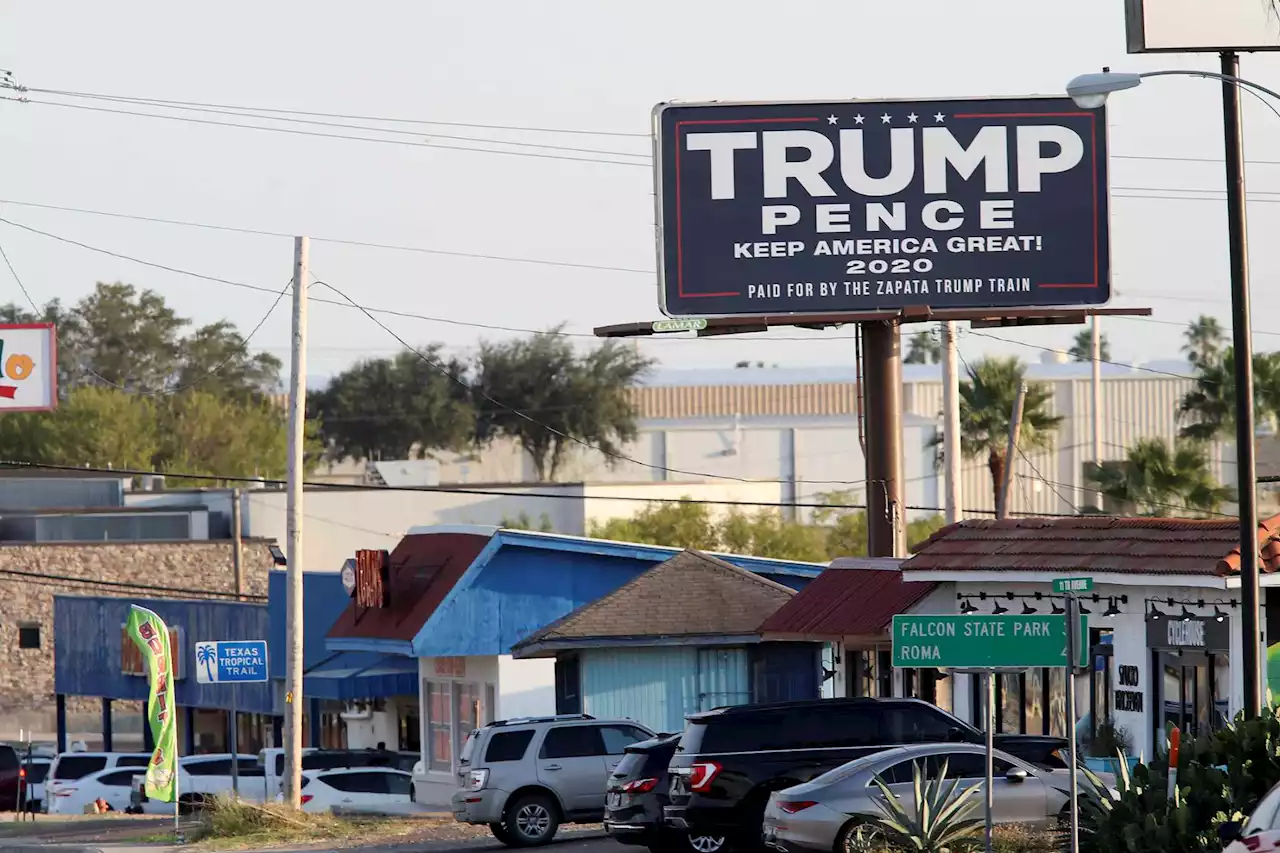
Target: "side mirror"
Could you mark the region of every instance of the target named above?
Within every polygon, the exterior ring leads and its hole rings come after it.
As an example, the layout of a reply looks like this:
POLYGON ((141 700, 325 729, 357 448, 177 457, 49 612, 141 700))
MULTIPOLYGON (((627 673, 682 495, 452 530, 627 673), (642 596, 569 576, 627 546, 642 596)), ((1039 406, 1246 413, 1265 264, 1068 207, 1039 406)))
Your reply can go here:
POLYGON ((1228 821, 1219 825, 1218 830, 1219 841, 1225 846, 1242 838, 1242 825, 1236 821, 1228 821))
POLYGON ((1005 778, 1009 783, 1018 784, 1025 782, 1028 777, 1028 772, 1020 768, 1011 768, 1006 774, 1005 778))

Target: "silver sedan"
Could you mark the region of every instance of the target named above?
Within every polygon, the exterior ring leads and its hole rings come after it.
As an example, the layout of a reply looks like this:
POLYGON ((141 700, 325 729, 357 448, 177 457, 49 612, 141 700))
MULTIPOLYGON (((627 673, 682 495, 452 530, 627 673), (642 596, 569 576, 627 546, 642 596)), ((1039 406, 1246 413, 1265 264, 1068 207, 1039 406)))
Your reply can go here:
MULTIPOLYGON (((771 794, 762 823, 766 845, 788 851, 807 850, 844 851, 845 835, 862 822, 858 816, 880 817, 882 813, 875 803, 884 797, 872 780, 878 775, 908 811, 914 810, 914 765, 921 762, 928 778, 935 778, 945 760, 948 779, 958 779, 960 789, 981 785, 985 777, 985 749, 979 745, 930 743, 894 748, 849 762, 809 781, 771 794)), ((1070 801, 1068 770, 1053 771, 1035 766, 997 749, 994 754, 993 823, 1048 825, 1062 817, 1070 801)), ((1088 784, 1081 773, 1081 787, 1088 784)), ((1114 781, 1103 777, 1109 788, 1114 781)))

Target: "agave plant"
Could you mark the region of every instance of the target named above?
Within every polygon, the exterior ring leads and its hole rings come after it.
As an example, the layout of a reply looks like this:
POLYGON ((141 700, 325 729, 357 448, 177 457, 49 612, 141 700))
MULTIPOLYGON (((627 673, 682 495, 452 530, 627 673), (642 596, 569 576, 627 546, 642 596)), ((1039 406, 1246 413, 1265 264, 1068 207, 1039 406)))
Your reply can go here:
POLYGON ((981 834, 984 826, 984 819, 972 817, 980 802, 974 795, 982 789, 977 785, 959 789, 959 779, 947 779, 947 762, 943 761, 935 778, 926 781, 924 769, 918 761, 913 767, 913 785, 914 809, 905 806, 882 779, 877 776, 874 781, 884 798, 875 801, 882 815, 874 821, 887 835, 895 847, 922 853, 946 853, 981 834))

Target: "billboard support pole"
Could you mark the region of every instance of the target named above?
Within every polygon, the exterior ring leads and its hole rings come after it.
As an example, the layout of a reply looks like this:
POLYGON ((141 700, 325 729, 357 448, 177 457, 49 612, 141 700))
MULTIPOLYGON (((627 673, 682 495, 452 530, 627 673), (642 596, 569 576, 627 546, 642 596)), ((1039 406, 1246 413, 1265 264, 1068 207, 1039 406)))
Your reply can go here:
POLYGON ((866 426, 866 496, 868 531, 868 557, 895 557, 904 555, 904 528, 902 491, 903 469, 901 446, 902 425, 900 327, 896 321, 862 322, 864 399, 866 426))
POLYGON ((1244 157, 1242 135, 1240 86, 1234 80, 1239 78, 1239 55, 1234 51, 1222 51, 1220 72, 1231 79, 1222 83, 1234 367, 1238 505, 1239 509, 1242 653, 1244 714, 1247 719, 1261 714, 1260 634, 1258 621, 1259 583, 1257 559, 1257 520, 1254 433, 1254 401, 1245 190, 1244 157))

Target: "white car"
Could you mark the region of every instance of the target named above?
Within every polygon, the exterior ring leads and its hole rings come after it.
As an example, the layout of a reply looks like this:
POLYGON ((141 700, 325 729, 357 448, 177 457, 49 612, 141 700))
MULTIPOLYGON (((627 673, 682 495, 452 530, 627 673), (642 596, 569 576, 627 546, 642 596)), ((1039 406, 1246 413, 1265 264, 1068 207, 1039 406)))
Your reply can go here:
MULTIPOLYGON (((51 814, 81 814, 98 799, 105 800, 114 811, 124 812, 131 807, 133 778, 145 776, 145 766, 117 766, 86 775, 74 781, 62 782, 51 796, 47 810, 51 814)), ((230 754, 207 754, 182 757, 179 761, 178 793, 181 802, 199 802, 211 796, 231 794, 233 787, 230 754)), ((264 774, 253 755, 240 755, 238 761, 240 798, 262 803, 267 800, 264 774)), ((141 806, 144 814, 168 814, 172 812, 172 804, 151 800, 143 796, 141 806)))
MULTIPOLYGON (((411 803, 412 773, 390 768, 369 767, 363 768, 306 771, 302 774, 301 799, 303 811, 317 813, 328 812, 335 808, 368 809, 390 808, 402 810, 411 803)), ((282 793, 276 800, 283 801, 282 793)))
POLYGON ((66 786, 73 786, 78 780, 100 771, 128 767, 145 767, 151 756, 145 753, 97 752, 74 751, 56 755, 45 778, 45 791, 46 811, 51 811, 53 801, 57 798, 59 790, 66 786))
POLYGON ((45 790, 48 773, 52 764, 53 758, 48 756, 33 756, 29 758, 23 757, 20 770, 22 783, 24 790, 23 801, 27 810, 37 812, 44 811, 45 790))

